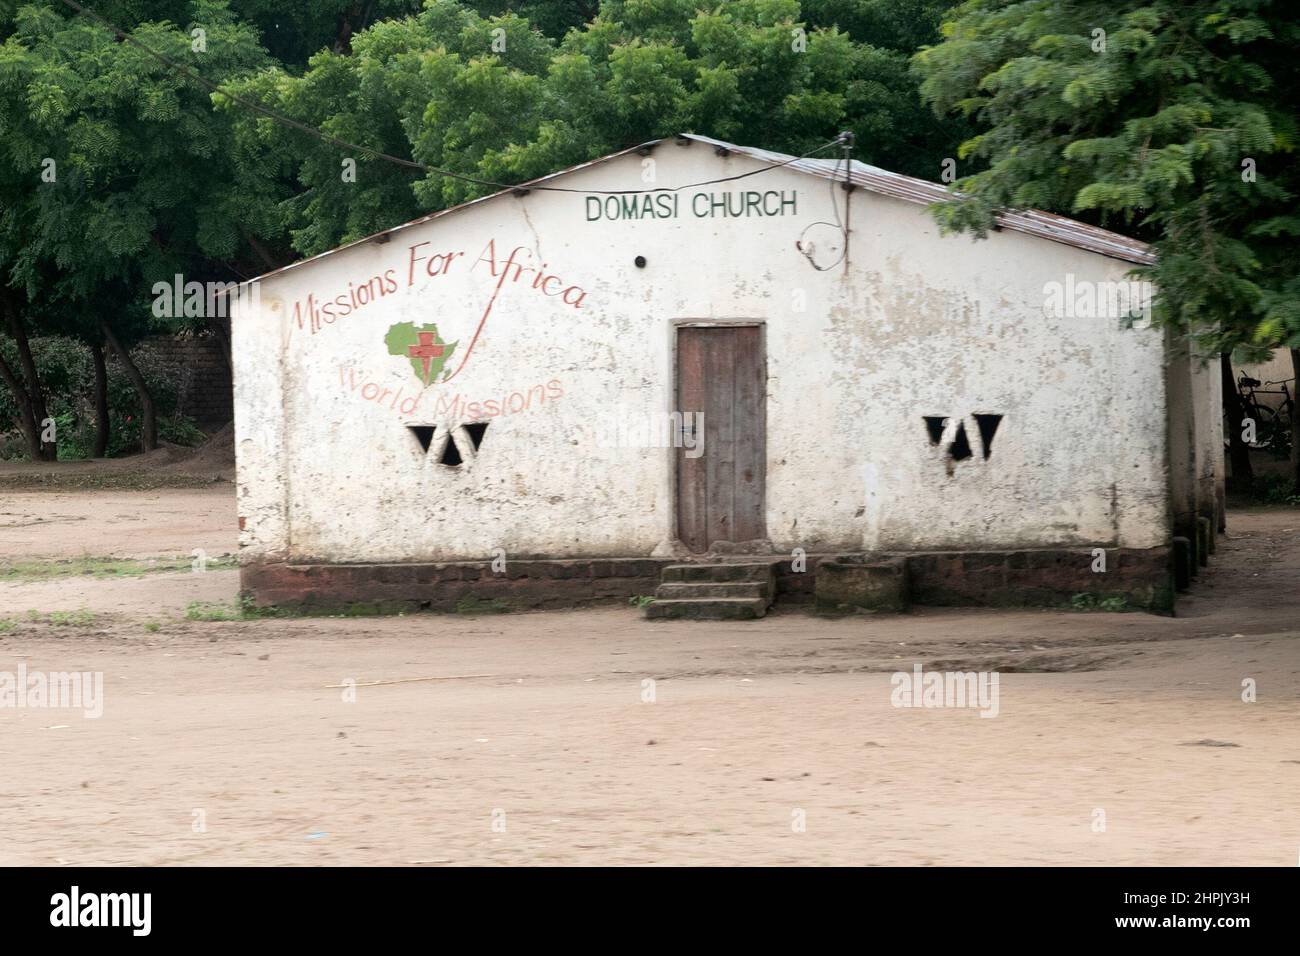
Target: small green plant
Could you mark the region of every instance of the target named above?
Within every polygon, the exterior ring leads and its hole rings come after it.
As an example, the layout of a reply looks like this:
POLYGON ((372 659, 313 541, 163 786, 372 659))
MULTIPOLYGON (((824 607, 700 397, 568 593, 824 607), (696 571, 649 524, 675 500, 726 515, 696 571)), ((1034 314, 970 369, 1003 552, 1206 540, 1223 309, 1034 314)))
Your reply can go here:
POLYGON ((144 624, 144 630, 149 633, 154 633, 158 632, 160 628, 160 624, 155 621, 149 621, 144 624))
POLYGON ((94 624, 95 616, 93 612, 87 609, 81 609, 76 611, 66 612, 50 612, 47 616, 48 623, 58 626, 85 627, 94 624))
POLYGON ((207 436, 190 418, 178 414, 158 420, 158 438, 171 443, 191 447, 198 446, 206 440, 207 436))
POLYGON ((1294 481, 1290 476, 1281 474, 1257 476, 1251 488, 1251 497, 1263 504, 1286 505, 1300 505, 1300 496, 1294 493, 1294 481))
POLYGON ((467 593, 458 600, 455 609, 455 613, 466 615, 507 613, 512 609, 504 601, 497 599, 484 600, 467 593))
POLYGON ((192 601, 186 607, 185 619, 195 621, 232 621, 242 619, 244 615, 242 607, 216 602, 206 602, 192 601))
POLYGON ((16 620, 9 618, 0 619, 0 633, 6 633, 15 630, 17 627, 18 622, 16 620))
POLYGON ((1070 607, 1076 610, 1085 611, 1096 611, 1119 612, 1126 611, 1130 609, 1127 599, 1123 596, 1112 596, 1104 598, 1099 598, 1095 595, 1087 593, 1073 595, 1070 601, 1070 607))
MULTIPOLYGON (((321 607, 309 606, 258 606, 248 594, 241 594, 236 603, 230 604, 218 602, 190 602, 185 613, 185 619, 193 621, 228 621, 282 618, 339 617, 361 617, 384 616, 404 613, 408 608, 401 602, 354 602, 342 605, 321 607)), ((496 607, 485 604, 463 613, 489 613, 509 609, 503 606, 496 607)))
MULTIPOLYGON (((52 560, 0 562, 0 579, 25 580, 37 580, 68 576, 90 576, 98 578, 112 578, 191 570, 192 562, 190 558, 124 559, 108 557, 82 557, 73 559, 56 559, 52 560)), ((216 570, 235 567, 238 563, 232 555, 206 558, 206 570, 216 570)))
POLYGON ((643 595, 636 595, 628 599, 630 604, 640 609, 654 602, 655 598, 651 596, 643 595))

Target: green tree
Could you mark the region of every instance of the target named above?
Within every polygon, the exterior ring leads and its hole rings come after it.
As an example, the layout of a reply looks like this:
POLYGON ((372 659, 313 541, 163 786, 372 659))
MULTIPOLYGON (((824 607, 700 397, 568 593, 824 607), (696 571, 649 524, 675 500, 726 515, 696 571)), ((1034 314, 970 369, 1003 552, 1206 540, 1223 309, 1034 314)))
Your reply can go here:
MULTIPOLYGON (((18 400, 19 422, 33 458, 53 458, 53 449, 34 429, 46 416, 43 390, 34 364, 27 360, 30 330, 74 335, 95 349, 112 349, 141 394, 144 448, 157 444, 153 401, 128 349, 154 324, 149 308, 154 284, 180 274, 190 281, 258 273, 276 260, 255 261, 250 250, 259 239, 278 236, 279 221, 256 197, 236 184, 227 118, 213 110, 209 91, 133 44, 121 42, 94 19, 69 13, 61 3, 19 6, 0 26, 4 39, 0 52, 0 269, 5 327, 17 345, 21 368, 0 364, 0 376, 18 400)), ((217 82, 266 67, 269 62, 252 27, 236 19, 223 1, 198 0, 185 8, 186 22, 128 22, 130 38, 217 82)), ((171 5, 145 3, 143 14, 154 15, 171 5)), ((127 4, 108 4, 106 13, 127 4)))
POLYGON ((825 142, 845 127, 856 132, 862 160, 934 178, 944 156, 953 154, 964 127, 960 120, 937 120, 922 110, 907 51, 870 43, 869 33, 877 29, 893 45, 934 38, 941 3, 910 3, 891 22, 879 3, 858 11, 852 3, 808 3, 820 20, 805 19, 799 0, 739 0, 701 11, 696 0, 606 0, 588 21, 593 6, 546 3, 461 3, 433 0, 418 15, 379 22, 352 38, 351 55, 318 52, 301 76, 273 69, 244 79, 231 91, 362 148, 357 155, 266 119, 231 100, 217 100, 234 118, 250 193, 268 195, 290 178, 296 187, 277 207, 296 251, 310 255, 400 222, 493 191, 494 187, 384 161, 379 152, 483 181, 513 184, 647 140, 687 130, 801 153, 825 142), (356 163, 355 182, 342 174, 348 158, 356 163))
POLYGON ((96 0, 91 7, 127 32, 125 40, 57 0, 0 4, 0 327, 12 346, 0 349, 0 379, 13 397, 33 457, 54 455, 36 429, 48 411, 28 336, 62 333, 82 340, 102 367, 105 349, 115 353, 141 393, 147 448, 156 429, 145 376, 134 374, 130 349, 146 332, 188 319, 150 315, 153 285, 179 274, 189 281, 242 279, 425 213, 489 192, 494 186, 426 171, 427 164, 476 180, 515 183, 655 137, 690 130, 801 153, 848 127, 858 135, 860 159, 932 178, 963 135, 965 121, 925 113, 907 58, 918 43, 935 41, 944 0, 738 0, 709 7, 694 0, 317 0, 299 5, 257 0, 96 0), (250 108, 251 100, 352 147, 345 148, 250 108))
POLYGON ((1034 207, 1080 217, 1151 241, 1157 262, 1134 271, 1157 287, 1156 319, 1193 336, 1209 351, 1228 351, 1241 343, 1272 347, 1300 346, 1300 213, 1297 208, 1297 43, 1300 38, 1300 12, 1294 4, 1264 0, 969 0, 944 24, 944 41, 915 55, 923 96, 941 113, 957 112, 980 127, 961 147, 960 156, 979 165, 954 185, 965 197, 936 208, 945 227, 984 232, 997 209, 1034 207))

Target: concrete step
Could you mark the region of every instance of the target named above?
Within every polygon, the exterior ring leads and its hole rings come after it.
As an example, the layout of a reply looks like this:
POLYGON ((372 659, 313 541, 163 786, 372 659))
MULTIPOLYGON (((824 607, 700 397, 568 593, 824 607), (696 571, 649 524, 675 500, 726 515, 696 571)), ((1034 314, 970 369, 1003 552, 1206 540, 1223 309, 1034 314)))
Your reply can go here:
POLYGON ((774 564, 770 562, 754 563, 729 562, 713 564, 692 564, 670 565, 664 568, 661 580, 666 583, 679 582, 718 582, 751 581, 761 582, 771 580, 774 574, 774 564))
POLYGON ((658 599, 645 607, 646 619, 729 620, 745 620, 761 618, 765 615, 769 603, 765 598, 722 597, 705 599, 658 599))
POLYGON ((769 582, 751 581, 733 581, 731 582, 668 582, 660 584, 654 596, 661 599, 753 598, 771 599, 769 582))

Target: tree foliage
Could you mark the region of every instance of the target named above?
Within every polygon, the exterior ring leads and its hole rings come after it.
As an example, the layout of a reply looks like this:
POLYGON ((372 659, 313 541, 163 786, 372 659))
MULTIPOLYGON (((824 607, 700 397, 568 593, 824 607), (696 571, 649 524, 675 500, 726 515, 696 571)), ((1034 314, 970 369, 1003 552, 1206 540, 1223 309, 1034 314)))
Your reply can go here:
POLYGON ((1090 220, 1151 241, 1157 264, 1137 271, 1157 284, 1157 316, 1179 329, 1195 331, 1209 347, 1221 351, 1244 341, 1269 346, 1300 343, 1300 213, 1297 209, 1297 42, 1300 38, 1300 12, 1294 4, 1261 0, 971 0, 955 10, 943 27, 944 41, 917 53, 914 62, 924 96, 940 114, 960 113, 980 129, 962 144, 960 157, 982 165, 954 185, 965 197, 937 208, 946 227, 983 232, 997 209, 1035 207, 1090 220))
MULTIPOLYGON (((181 273, 198 278, 239 267, 247 231, 271 237, 277 223, 235 184, 227 118, 212 109, 209 92, 134 45, 121 42, 100 25, 80 17, 64 17, 51 6, 20 7, 0 51, 0 164, 4 169, 0 218, 0 259, 8 284, 71 313, 118 317, 117 328, 131 329, 143 322, 141 312, 154 282, 181 273)), ((224 3, 201 0, 190 5, 190 19, 181 24, 160 20, 136 24, 129 32, 139 43, 217 81, 269 65, 254 29, 234 16, 224 3), (205 31, 205 51, 195 52, 190 31, 199 26, 205 31)))
MULTIPOLYGON (((934 39, 941 4, 913 2, 890 21, 883 5, 809 0, 809 17, 797 0, 741 0, 702 10, 696 0, 605 0, 591 19, 572 23, 575 4, 429 2, 418 15, 379 22, 352 38, 351 53, 318 52, 300 76, 281 68, 247 77, 233 91, 346 141, 480 181, 516 183, 654 138, 690 131, 802 153, 848 128, 857 133, 861 159, 932 177, 958 140, 961 123, 936 119, 923 113, 905 51, 869 42, 874 28, 891 44, 910 44, 917 36, 934 39)), ((495 187, 396 165, 367 154, 350 156, 299 131, 276 125, 227 100, 243 155, 246 190, 271 202, 288 179, 292 186, 277 205, 296 251, 313 254, 420 214, 491 192, 495 187), (350 158, 358 164, 355 183, 341 176, 341 163, 350 158)))
POLYGON ((103 8, 135 42, 124 42, 94 19, 75 14, 59 3, 27 4, 0 13, 0 287, 5 329, 18 347, 19 367, 0 358, 0 376, 20 407, 19 422, 33 457, 54 457, 51 443, 36 438, 48 416, 43 383, 28 346, 28 334, 70 333, 96 348, 106 341, 140 391, 145 449, 156 441, 156 416, 148 385, 126 350, 151 327, 150 296, 154 284, 180 274, 194 280, 262 272, 243 260, 256 235, 275 235, 279 220, 238 186, 226 117, 213 109, 207 90, 149 53, 153 51, 218 81, 269 65, 255 29, 217 0, 198 0, 188 5, 108 3, 103 8), (180 24, 165 19, 167 8, 186 17, 180 24))
POLYGON ((0 364, 0 374, 33 457, 54 454, 36 435, 48 412, 42 374, 28 338, 64 334, 85 341, 99 364, 107 347, 139 388, 146 433, 154 417, 146 380, 128 356, 132 344, 161 324, 148 310, 155 285, 181 274, 186 282, 244 278, 495 188, 421 169, 420 164, 491 182, 515 183, 652 138, 689 130, 802 153, 848 127, 857 134, 861 159, 931 177, 966 129, 961 119, 939 119, 924 112, 907 59, 919 43, 935 41, 945 0, 741 0, 709 6, 690 0, 324 0, 290 4, 268 0, 92 0, 86 5, 127 34, 124 39, 58 0, 0 0, 0 364), (360 149, 346 150, 249 108, 250 100, 360 149), (342 176, 344 160, 356 161, 356 177, 342 176))

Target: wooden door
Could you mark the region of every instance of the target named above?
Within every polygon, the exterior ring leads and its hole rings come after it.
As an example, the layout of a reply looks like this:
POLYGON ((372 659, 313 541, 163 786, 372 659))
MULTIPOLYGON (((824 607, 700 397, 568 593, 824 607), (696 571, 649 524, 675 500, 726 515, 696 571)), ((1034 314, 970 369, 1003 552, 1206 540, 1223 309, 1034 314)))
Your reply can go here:
POLYGON ((681 541, 694 553, 709 551, 716 542, 751 542, 767 538, 764 519, 766 374, 761 326, 681 326, 677 332, 677 374, 676 407, 688 429, 692 423, 702 426, 702 444, 697 427, 694 450, 683 440, 675 450, 677 490, 677 533, 681 541), (702 413, 702 420, 688 413, 702 413))

